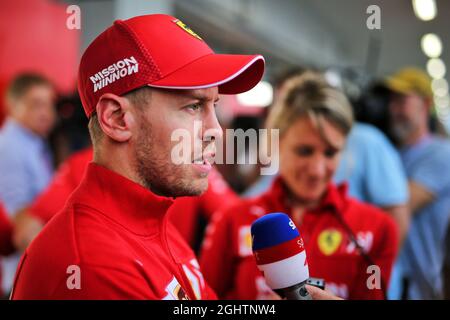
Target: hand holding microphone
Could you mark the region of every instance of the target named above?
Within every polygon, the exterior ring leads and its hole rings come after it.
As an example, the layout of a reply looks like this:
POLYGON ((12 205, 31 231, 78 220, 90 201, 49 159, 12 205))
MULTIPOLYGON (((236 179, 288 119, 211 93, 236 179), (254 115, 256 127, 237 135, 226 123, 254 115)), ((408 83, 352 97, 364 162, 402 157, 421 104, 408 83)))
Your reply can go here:
POLYGON ((309 273, 303 241, 295 225, 288 215, 281 213, 270 213, 260 218, 253 223, 251 227, 252 241, 252 248, 259 270, 261 270, 269 287, 282 297, 291 300, 310 300, 312 299, 305 286, 309 277, 309 273))

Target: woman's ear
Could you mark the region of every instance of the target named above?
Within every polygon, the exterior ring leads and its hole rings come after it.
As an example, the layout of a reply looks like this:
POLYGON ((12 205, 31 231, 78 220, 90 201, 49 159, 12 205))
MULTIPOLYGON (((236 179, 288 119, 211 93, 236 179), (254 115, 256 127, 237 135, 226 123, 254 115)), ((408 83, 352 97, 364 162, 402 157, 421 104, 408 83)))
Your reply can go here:
POLYGON ((117 142, 125 142, 131 139, 132 133, 131 127, 134 122, 134 117, 131 111, 131 104, 127 99, 110 93, 108 93, 101 96, 96 107, 97 117, 102 131, 113 140, 117 142))

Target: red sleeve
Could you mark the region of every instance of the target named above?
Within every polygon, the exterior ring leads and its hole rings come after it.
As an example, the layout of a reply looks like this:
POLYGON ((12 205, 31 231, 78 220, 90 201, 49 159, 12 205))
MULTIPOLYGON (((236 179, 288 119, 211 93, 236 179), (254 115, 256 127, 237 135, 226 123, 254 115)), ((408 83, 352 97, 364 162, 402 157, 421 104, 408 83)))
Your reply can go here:
POLYGON ((230 219, 227 218, 228 215, 224 212, 219 211, 213 216, 211 221, 207 228, 205 238, 200 255, 200 267, 206 281, 216 293, 219 298, 220 299, 225 297, 226 293, 232 285, 233 279, 233 262, 234 258, 232 242, 232 228, 230 219))
POLYGON ((217 300, 218 298, 214 290, 210 287, 208 283, 206 285, 206 290, 205 288, 206 294, 205 296, 206 298, 202 300, 217 300))
POLYGON ((238 201, 239 199, 238 195, 230 188, 228 184, 221 175, 216 169, 211 171, 209 176, 208 183, 209 183, 207 191, 199 198, 203 215, 209 220, 212 217, 213 213, 219 210, 223 210, 227 206, 231 205, 238 201))
POLYGON ((365 268, 361 273, 354 291, 350 293, 353 299, 368 299, 372 300, 379 299, 386 299, 385 294, 390 278, 393 265, 398 252, 398 230, 394 220, 387 214, 377 209, 379 224, 373 223, 376 228, 374 235, 375 240, 373 249, 369 253, 369 254, 375 265, 379 267, 380 273, 380 283, 382 287, 381 289, 368 289, 368 281, 373 284, 374 282, 370 280, 375 278, 370 278, 374 273, 373 269, 369 272, 365 268))
POLYGON ((12 243, 12 239, 13 227, 2 205, 0 203, 0 255, 8 255, 15 251, 14 247, 12 243))
POLYGON ((99 266, 81 265, 80 268, 83 274, 81 290, 67 290, 67 286, 63 286, 62 291, 62 299, 76 299, 89 300, 93 299, 100 300, 155 300, 160 298, 151 290, 146 282, 142 280, 142 275, 132 273, 119 267, 117 268, 108 268, 99 266))
POLYGON ((67 200, 71 194, 81 182, 86 166, 92 158, 92 149, 87 149, 75 154, 62 164, 61 165, 50 184, 36 199, 30 208, 30 214, 40 219, 45 223, 49 221, 55 214, 63 208, 67 200))
POLYGON ((142 275, 130 272, 119 265, 115 268, 82 264, 79 267, 79 279, 80 287, 69 289, 68 284, 75 282, 64 271, 61 278, 57 281, 53 279, 43 285, 41 276, 34 274, 34 269, 29 267, 23 271, 23 265, 28 257, 24 254, 19 265, 11 298, 13 300, 121 300, 153 300, 158 299, 146 282, 142 280, 142 275), (48 287, 43 292, 42 287, 48 287))

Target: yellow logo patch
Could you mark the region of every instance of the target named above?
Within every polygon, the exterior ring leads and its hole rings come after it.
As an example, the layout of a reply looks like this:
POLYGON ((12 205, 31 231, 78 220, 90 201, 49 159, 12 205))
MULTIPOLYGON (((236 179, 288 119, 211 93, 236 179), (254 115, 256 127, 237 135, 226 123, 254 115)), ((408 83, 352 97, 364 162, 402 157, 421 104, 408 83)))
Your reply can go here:
POLYGON ((239 229, 239 256, 244 257, 252 255, 252 244, 251 227, 249 226, 244 226, 239 229))
POLYGON ((191 35, 196 38, 202 41, 204 40, 190 28, 185 24, 181 21, 177 19, 178 20, 174 20, 174 21, 178 26, 191 35))
POLYGON ((318 244, 319 248, 323 254, 328 256, 331 255, 336 252, 336 251, 339 247, 342 241, 342 233, 334 229, 329 229, 321 232, 318 238, 318 244))

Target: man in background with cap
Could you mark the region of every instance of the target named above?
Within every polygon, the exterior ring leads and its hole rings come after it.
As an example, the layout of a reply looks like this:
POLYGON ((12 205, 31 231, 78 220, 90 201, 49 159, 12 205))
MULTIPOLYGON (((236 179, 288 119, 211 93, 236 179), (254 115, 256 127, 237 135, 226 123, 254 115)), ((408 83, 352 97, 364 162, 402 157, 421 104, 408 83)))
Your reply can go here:
POLYGON ((87 115, 90 119, 89 127, 94 149, 94 161, 89 164, 84 179, 69 199, 64 209, 49 222, 25 252, 18 269, 12 299, 210 299, 216 296, 204 281, 194 254, 169 221, 166 214, 175 197, 200 195, 207 187, 207 178, 215 152, 214 140, 221 135, 214 108, 220 94, 235 94, 249 90, 260 81, 264 68, 263 56, 216 55, 199 36, 179 20, 167 15, 146 15, 115 23, 92 42, 81 59, 78 82, 79 92, 87 115), (179 142, 171 138, 176 129, 191 135, 189 161, 177 165, 173 160, 173 149, 179 142))
POLYGON ((412 68, 405 68, 386 80, 386 86, 393 92, 389 108, 391 123, 391 132, 400 149, 401 157, 408 177, 410 197, 409 204, 412 217, 409 233, 405 241, 392 275, 390 294, 390 298, 425 299, 442 299, 443 295, 442 267, 445 254, 445 237, 450 215, 450 144, 448 140, 431 134, 429 127, 430 112, 433 105, 433 94, 431 88, 431 82, 428 76, 420 70, 412 68))

